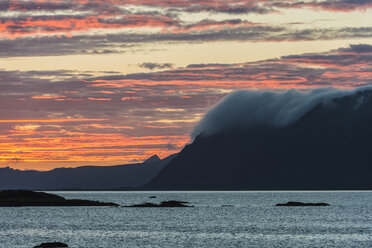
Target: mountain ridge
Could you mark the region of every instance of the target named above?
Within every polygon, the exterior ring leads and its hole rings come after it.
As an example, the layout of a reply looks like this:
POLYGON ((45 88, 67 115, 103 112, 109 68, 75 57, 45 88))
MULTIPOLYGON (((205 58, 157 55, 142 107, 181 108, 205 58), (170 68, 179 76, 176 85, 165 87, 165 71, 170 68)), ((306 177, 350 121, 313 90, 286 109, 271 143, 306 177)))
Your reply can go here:
POLYGON ((53 169, 49 171, 40 171, 30 170, 24 171, 13 169, 8 167, 0 168, 0 189, 18 189, 41 190, 65 190, 69 189, 90 190, 107 190, 122 187, 129 189, 140 186, 146 183, 162 169, 176 154, 173 154, 161 160, 157 155, 151 156, 142 163, 108 166, 82 166, 74 168, 67 168, 63 167, 53 169))
POLYGON ((307 112, 296 122, 283 127, 259 127, 243 130, 239 128, 231 128, 212 135, 198 135, 192 144, 188 145, 155 177, 142 189, 161 190, 317 190, 372 189, 372 130, 372 90, 362 90, 353 94, 321 102, 307 112))

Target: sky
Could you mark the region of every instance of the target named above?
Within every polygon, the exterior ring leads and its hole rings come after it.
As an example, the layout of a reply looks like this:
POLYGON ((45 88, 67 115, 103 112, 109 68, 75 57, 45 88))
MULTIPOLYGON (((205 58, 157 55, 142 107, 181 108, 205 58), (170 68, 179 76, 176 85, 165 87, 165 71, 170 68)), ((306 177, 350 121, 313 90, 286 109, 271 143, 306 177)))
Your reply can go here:
POLYGON ((162 158, 179 151, 188 143, 192 141, 190 133, 208 110, 230 92, 246 89, 283 91, 292 88, 308 91, 320 87, 353 88, 372 84, 372 0, 256 0, 53 0, 0 0, 0 167, 11 167, 17 169, 49 170, 58 167, 73 167, 85 165, 112 165, 140 162, 156 153, 162 158))

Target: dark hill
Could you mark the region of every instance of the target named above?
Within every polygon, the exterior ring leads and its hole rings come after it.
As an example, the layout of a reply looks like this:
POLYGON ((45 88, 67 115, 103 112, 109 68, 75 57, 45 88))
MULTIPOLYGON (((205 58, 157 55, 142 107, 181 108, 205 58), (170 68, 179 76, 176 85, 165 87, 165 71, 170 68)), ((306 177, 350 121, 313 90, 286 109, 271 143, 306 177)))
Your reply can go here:
POLYGON ((115 189, 121 187, 127 189, 140 186, 150 181, 175 155, 170 156, 160 161, 158 156, 154 155, 143 163, 135 164, 112 166, 86 166, 74 168, 59 168, 49 171, 42 172, 38 171, 22 171, 9 168, 0 168, 0 189, 56 190, 67 189, 92 190, 96 190, 115 189))
POLYGON ((337 190, 348 189, 352 190, 372 189, 372 90, 364 90, 348 96, 337 98, 318 104, 293 124, 278 128, 268 127, 244 129, 228 129, 213 135, 199 135, 192 144, 187 146, 152 180, 143 188, 155 190, 298 190, 321 190, 332 189, 337 190))

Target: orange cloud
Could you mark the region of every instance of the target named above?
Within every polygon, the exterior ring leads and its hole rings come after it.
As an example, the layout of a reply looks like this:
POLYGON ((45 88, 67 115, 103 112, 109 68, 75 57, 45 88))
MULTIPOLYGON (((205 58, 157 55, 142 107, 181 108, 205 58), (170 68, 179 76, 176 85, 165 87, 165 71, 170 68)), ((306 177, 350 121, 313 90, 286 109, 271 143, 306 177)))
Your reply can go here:
POLYGON ((336 87, 343 88, 371 84, 372 66, 370 57, 372 49, 372 45, 360 44, 323 53, 304 54, 288 56, 276 59, 254 62, 234 64, 200 64, 158 72, 109 76, 87 76, 83 79, 73 76, 60 79, 59 86, 50 83, 49 79, 37 79, 37 85, 29 83, 35 76, 45 72, 20 72, 0 71, 0 86, 5 86, 6 92, 0 91, 0 113, 3 119, 0 123, 0 162, 0 166, 10 165, 19 168, 43 168, 51 168, 65 164, 72 166, 91 164, 104 165, 121 164, 142 160, 156 153, 162 157, 176 152, 189 142, 189 134, 193 127, 208 109, 229 92, 242 89, 263 88, 280 89, 293 88, 336 87), (64 91, 66 102, 53 98, 64 91), (80 102, 66 101, 75 96, 80 102), (19 85, 29 87, 27 92, 19 85), (57 118, 61 116, 70 116, 75 118, 57 118), (11 85, 16 80, 18 85, 11 85))
POLYGON ((169 17, 160 15, 138 14, 126 14, 124 15, 105 15, 76 17, 70 16, 62 17, 56 16, 32 17, 32 16, 20 19, 10 19, 0 22, 0 38, 11 38, 11 39, 34 35, 49 35, 62 34, 67 36, 71 36, 78 32, 86 31, 94 29, 122 29, 148 27, 164 27, 176 25, 176 21, 169 17))
POLYGON ((0 120, 0 123, 50 123, 69 122, 78 122, 101 121, 105 121, 109 119, 79 119, 67 118, 65 119, 42 119, 36 120, 38 119, 32 120, 33 119, 23 120, 0 120))
POLYGON ((88 100, 95 101, 109 101, 113 99, 109 98, 98 98, 88 97, 88 100))

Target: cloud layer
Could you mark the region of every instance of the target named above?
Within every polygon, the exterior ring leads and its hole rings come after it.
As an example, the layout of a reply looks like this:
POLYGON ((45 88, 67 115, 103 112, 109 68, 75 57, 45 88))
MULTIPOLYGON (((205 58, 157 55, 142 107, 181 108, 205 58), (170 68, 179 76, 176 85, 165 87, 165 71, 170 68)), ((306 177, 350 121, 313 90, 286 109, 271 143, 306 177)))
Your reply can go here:
POLYGON ((320 87, 332 87, 348 89, 372 85, 372 46, 367 44, 356 44, 326 52, 292 55, 277 59, 235 64, 192 64, 186 67, 167 69, 145 73, 127 74, 108 72, 101 76, 88 72, 58 70, 52 71, 22 71, 0 70, 0 149, 1 163, 5 165, 13 164, 15 160, 20 168, 23 162, 41 165, 43 160, 61 166, 65 163, 104 164, 125 163, 147 157, 156 153, 163 156, 176 152, 189 141, 189 134, 208 109, 229 93, 241 89, 261 91, 241 91, 226 98, 221 105, 211 110, 193 132, 193 136, 205 130, 219 130, 225 126, 240 121, 240 111, 250 113, 251 109, 244 109, 246 105, 270 115, 258 115, 242 120, 249 125, 270 122, 282 125, 298 116, 320 99, 337 94, 345 94, 337 90, 317 90, 307 94, 292 90, 285 93, 264 92, 269 89, 277 91, 293 88, 308 90, 320 87), (280 112, 279 106, 285 107, 288 111, 280 112), (226 115, 231 117, 225 120, 226 115))
POLYGON ((192 129, 209 108, 229 93, 238 90, 261 90, 281 91, 291 88, 308 90, 319 87, 351 88, 372 85, 372 44, 367 43, 372 36, 372 5, 370 0, 286 0, 280 1, 252 0, 74 0, 1 0, 0 5, 0 138, 0 166, 27 167, 42 169, 60 166, 72 166, 86 164, 107 165, 139 161, 156 153, 162 157, 178 151, 189 141, 192 129), (333 51, 304 53, 313 49, 321 51, 323 44, 333 51), (294 55, 274 58, 280 55, 294 53, 294 55))
POLYGON ((290 90, 282 92, 264 91, 239 91, 229 94, 207 113, 194 129, 191 135, 194 139, 199 134, 211 135, 221 131, 235 128, 240 129, 248 129, 260 127, 282 127, 292 123, 300 119, 303 115, 321 102, 326 103, 334 98, 352 94, 359 90, 372 89, 372 86, 358 88, 353 90, 342 90, 334 88, 326 88, 316 89, 309 92, 303 92, 296 90, 290 90))
POLYGON ((137 47, 149 43, 160 42, 165 43, 225 41, 292 41, 325 40, 366 38, 372 37, 372 28, 368 22, 350 26, 312 25, 275 24, 275 22, 256 22, 253 15, 285 15, 286 11, 299 10, 308 10, 314 13, 323 12, 335 12, 348 13, 356 11, 369 11, 372 7, 371 1, 364 0, 356 1, 345 0, 331 1, 299 1, 295 0, 275 1, 250 1, 236 0, 222 1, 218 0, 206 1, 202 0, 182 1, 175 0, 159 1, 138 0, 124 1, 120 0, 110 1, 97 0, 79 1, 66 0, 62 1, 24 0, 5 0, 0 2, 0 57, 29 56, 46 56, 61 55, 122 53, 130 51, 133 46, 137 47))

